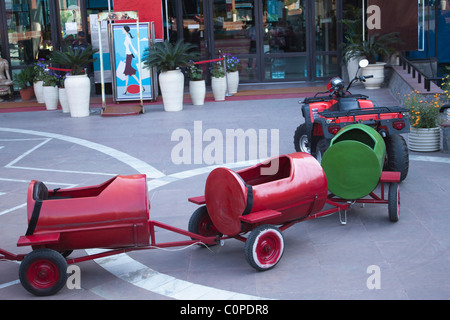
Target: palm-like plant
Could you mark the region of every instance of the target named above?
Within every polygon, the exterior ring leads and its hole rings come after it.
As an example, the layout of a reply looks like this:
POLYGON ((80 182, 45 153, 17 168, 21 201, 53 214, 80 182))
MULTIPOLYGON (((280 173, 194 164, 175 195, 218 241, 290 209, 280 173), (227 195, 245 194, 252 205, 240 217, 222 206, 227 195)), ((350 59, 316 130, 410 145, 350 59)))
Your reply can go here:
POLYGON ((84 74, 84 69, 88 63, 94 62, 98 59, 92 58, 93 54, 99 51, 98 49, 93 49, 91 45, 90 45, 85 48, 78 47, 75 51, 72 47, 68 47, 66 51, 53 51, 51 58, 51 62, 59 64, 65 66, 69 67, 72 75, 80 75, 84 74))
POLYGON ((187 66, 191 60, 196 60, 199 56, 198 51, 194 51, 197 47, 190 43, 185 42, 178 40, 174 45, 167 40, 166 41, 157 43, 153 46, 146 49, 143 59, 146 68, 157 67, 162 73, 171 70, 176 70, 177 68, 187 66))
MULTIPOLYGON (((401 44, 402 42, 397 32, 385 34, 380 36, 376 34, 369 37, 368 41, 353 41, 349 41, 346 45, 344 49, 344 54, 347 59, 364 56, 368 59, 370 64, 375 64, 378 57, 382 56, 384 59, 388 59, 395 51, 394 44, 401 44)), ((349 36, 346 40, 352 40, 349 36)))

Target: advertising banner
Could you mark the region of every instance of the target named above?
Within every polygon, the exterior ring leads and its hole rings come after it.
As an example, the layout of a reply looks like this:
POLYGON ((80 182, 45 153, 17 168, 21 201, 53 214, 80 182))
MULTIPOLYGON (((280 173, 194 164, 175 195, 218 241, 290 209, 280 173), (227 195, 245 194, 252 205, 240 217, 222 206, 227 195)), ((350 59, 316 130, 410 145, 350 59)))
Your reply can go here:
POLYGON ((393 32, 398 32, 404 44, 400 49, 407 51, 413 51, 418 49, 418 2, 413 0, 368 0, 368 6, 366 12, 366 21, 369 32, 369 36, 376 35, 376 34, 381 35, 393 32))

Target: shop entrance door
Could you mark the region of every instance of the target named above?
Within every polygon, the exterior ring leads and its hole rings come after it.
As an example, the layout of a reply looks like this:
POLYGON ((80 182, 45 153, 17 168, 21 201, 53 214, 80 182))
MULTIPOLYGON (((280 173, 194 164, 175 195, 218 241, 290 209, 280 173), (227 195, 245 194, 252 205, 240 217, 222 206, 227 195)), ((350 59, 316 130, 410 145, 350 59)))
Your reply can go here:
POLYGON ((238 57, 242 65, 240 76, 241 82, 309 81, 328 78, 339 74, 339 62, 337 21, 341 18, 341 6, 339 1, 331 0, 216 0, 212 1, 196 0, 177 0, 176 12, 169 21, 172 30, 178 30, 177 37, 181 37, 178 33, 182 30, 182 37, 187 41, 198 45, 202 53, 202 58, 206 59, 218 57, 219 50, 223 53, 229 53, 238 57))

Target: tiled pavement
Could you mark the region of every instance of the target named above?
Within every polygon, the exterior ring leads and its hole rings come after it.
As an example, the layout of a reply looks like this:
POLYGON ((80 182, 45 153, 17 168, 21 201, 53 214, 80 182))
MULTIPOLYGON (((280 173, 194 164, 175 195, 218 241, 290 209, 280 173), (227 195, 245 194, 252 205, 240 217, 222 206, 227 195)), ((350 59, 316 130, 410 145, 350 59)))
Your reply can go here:
MULTIPOLYGON (((398 223, 389 222, 386 205, 354 205, 348 214, 347 225, 341 225, 337 214, 300 223, 283 232, 286 248, 280 263, 268 272, 256 272, 245 260, 243 242, 228 239, 224 245, 207 249, 194 247, 134 252, 98 262, 90 261, 77 264, 81 269, 81 289, 64 288, 54 297, 36 298, 23 289, 18 280, 18 262, 0 261, 0 299, 256 299, 449 299, 450 285, 448 281, 450 217, 448 213, 450 184, 449 173, 450 155, 440 152, 421 154, 411 152, 410 170, 407 178, 401 185, 401 217, 398 223), (379 271, 380 288, 368 289, 373 273, 371 265, 379 271)), ((202 195, 207 174, 211 169, 205 159, 193 164, 177 164, 173 162, 172 152, 178 141, 171 141, 173 131, 186 129, 191 134, 191 145, 206 147, 210 142, 198 140, 194 130, 217 129, 225 137, 226 129, 261 130, 278 130, 280 154, 293 153, 293 131, 303 121, 297 98, 242 101, 208 102, 202 107, 185 104, 183 112, 165 113, 161 105, 146 106, 146 113, 136 116, 104 118, 95 113, 85 118, 73 118, 58 111, 0 113, 0 248, 16 253, 28 253, 30 248, 16 248, 17 239, 25 233, 27 223, 25 201, 27 186, 31 179, 43 180, 50 188, 98 184, 117 174, 147 173, 152 219, 186 230, 191 213, 198 207, 187 201, 188 197, 202 195)), ((365 91, 381 105, 397 104, 388 89, 365 91)), ((184 239, 173 233, 160 230, 155 234, 160 242, 184 239)), ((83 251, 75 251, 74 256, 84 255, 83 251)))

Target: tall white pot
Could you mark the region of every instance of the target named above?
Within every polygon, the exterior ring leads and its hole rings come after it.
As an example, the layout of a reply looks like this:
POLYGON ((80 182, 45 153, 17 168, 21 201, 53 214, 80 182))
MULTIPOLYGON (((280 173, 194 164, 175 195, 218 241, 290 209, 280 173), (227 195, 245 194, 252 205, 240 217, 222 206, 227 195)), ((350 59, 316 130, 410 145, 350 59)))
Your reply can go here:
POLYGON ((44 102, 47 110, 56 110, 58 105, 59 95, 57 86, 43 86, 43 90, 44 102))
POLYGON ((89 116, 90 90, 91 87, 89 78, 85 75, 72 75, 66 77, 64 84, 66 91, 71 117, 84 117, 89 116))
POLYGON ((226 88, 227 85, 225 77, 220 78, 212 77, 211 78, 211 85, 215 101, 223 101, 225 100, 226 88))
POLYGON ((198 81, 191 81, 190 80, 189 85, 190 97, 191 95, 193 105, 204 105, 206 90, 205 80, 202 80, 198 81))
POLYGON ((234 71, 236 72, 227 72, 227 81, 228 93, 232 95, 238 92, 239 80, 239 71, 234 71))
POLYGON ((66 89, 64 88, 59 88, 59 100, 63 113, 69 113, 70 111, 70 109, 68 103, 66 89))
POLYGON ((373 78, 368 78, 364 83, 365 88, 368 89, 379 89, 384 81, 384 66, 387 64, 383 62, 378 62, 375 64, 370 64, 366 67, 362 69, 361 75, 364 76, 373 75, 373 78))
POLYGON ((160 73, 159 78, 159 82, 164 106, 164 110, 170 112, 181 111, 183 108, 184 81, 184 76, 180 69, 172 70, 160 73))
POLYGON ((33 83, 33 87, 38 104, 39 103, 44 103, 43 86, 43 81, 38 81, 33 83))

